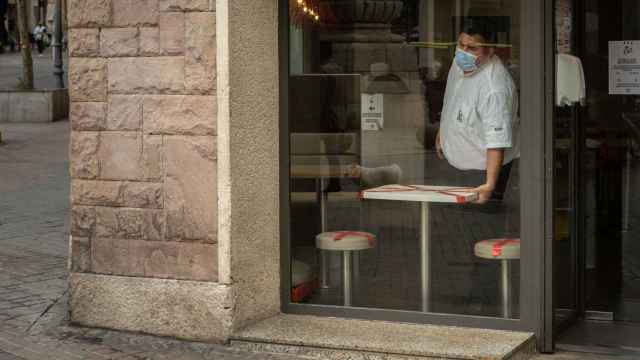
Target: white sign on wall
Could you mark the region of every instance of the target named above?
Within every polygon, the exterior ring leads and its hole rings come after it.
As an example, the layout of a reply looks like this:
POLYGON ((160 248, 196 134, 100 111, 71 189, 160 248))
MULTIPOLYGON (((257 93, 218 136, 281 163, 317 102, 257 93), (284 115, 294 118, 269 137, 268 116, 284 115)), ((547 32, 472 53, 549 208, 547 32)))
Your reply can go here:
POLYGON ((609 94, 626 94, 631 95, 640 94, 640 41, 609 41, 609 94))
POLYGON ((363 131, 375 131, 383 129, 384 119, 384 99, 383 94, 367 94, 363 93, 361 96, 361 127, 363 131))

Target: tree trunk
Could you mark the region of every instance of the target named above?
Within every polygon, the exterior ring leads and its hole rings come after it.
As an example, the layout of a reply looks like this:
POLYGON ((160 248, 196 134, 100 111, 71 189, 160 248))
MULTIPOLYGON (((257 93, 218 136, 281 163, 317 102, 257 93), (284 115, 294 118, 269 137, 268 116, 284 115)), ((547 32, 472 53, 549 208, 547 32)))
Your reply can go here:
POLYGON ((34 88, 33 77, 33 63, 29 33, 28 10, 28 4, 29 0, 17 0, 17 8, 18 26, 23 64, 23 68, 22 85, 23 89, 30 90, 34 88))

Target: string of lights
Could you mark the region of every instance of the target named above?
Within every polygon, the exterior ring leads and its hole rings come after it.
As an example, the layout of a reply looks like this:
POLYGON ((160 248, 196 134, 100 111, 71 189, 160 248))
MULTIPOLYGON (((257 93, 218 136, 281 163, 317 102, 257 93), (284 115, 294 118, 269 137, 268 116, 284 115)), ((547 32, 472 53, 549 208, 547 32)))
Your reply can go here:
POLYGON ((319 7, 314 0, 295 0, 299 10, 304 14, 306 14, 311 19, 317 22, 320 21, 319 7))

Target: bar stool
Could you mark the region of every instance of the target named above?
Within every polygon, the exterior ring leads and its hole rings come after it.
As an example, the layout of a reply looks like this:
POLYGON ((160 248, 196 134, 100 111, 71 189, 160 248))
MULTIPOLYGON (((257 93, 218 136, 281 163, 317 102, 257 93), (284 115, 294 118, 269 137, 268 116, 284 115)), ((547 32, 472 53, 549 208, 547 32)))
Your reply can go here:
POLYGON ((369 249, 375 247, 376 236, 370 233, 355 231, 333 231, 331 232, 325 232, 321 233, 316 236, 316 247, 321 250, 328 251, 341 251, 343 254, 343 276, 344 306, 351 306, 352 302, 352 252, 369 249))
POLYGON ((501 267, 502 315, 505 318, 510 318, 512 314, 510 300, 511 296, 510 267, 510 262, 516 259, 520 259, 520 239, 491 239, 477 242, 474 247, 474 252, 477 257, 488 259, 501 261, 501 267))

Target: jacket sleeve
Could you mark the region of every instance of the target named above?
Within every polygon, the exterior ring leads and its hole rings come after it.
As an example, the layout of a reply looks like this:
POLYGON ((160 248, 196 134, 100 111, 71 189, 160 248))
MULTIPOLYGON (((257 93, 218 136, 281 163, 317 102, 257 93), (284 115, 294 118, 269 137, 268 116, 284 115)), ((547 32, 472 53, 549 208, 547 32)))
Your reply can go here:
POLYGON ((503 90, 499 90, 488 93, 480 102, 477 110, 482 123, 486 147, 487 149, 504 148, 509 148, 513 146, 513 137, 512 139, 513 123, 512 121, 515 115, 513 108, 513 96, 507 91, 503 90))

